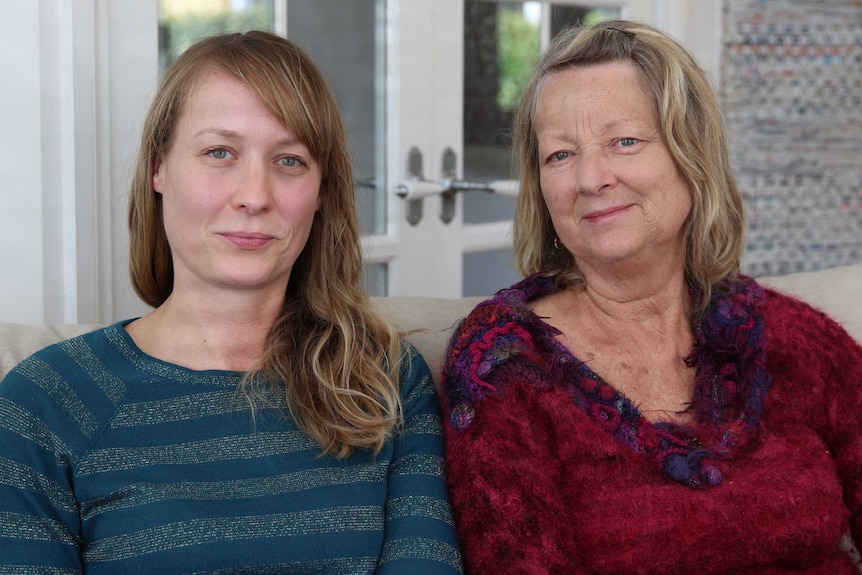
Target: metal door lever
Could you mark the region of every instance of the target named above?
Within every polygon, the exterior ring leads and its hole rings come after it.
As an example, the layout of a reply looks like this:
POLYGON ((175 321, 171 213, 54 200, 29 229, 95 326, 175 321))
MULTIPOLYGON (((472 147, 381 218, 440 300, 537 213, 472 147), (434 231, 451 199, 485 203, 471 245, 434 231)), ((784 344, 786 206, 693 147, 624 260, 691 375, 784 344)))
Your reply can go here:
POLYGON ((396 188, 396 194, 406 200, 418 199, 433 195, 459 192, 480 191, 511 197, 518 197, 519 182, 515 180, 502 180, 479 182, 446 179, 435 181, 413 179, 401 183, 396 188))
POLYGON ((482 182, 474 182, 455 179, 456 173, 456 156, 452 148, 446 148, 443 154, 441 174, 443 178, 439 180, 426 180, 423 175, 422 164, 422 153, 415 146, 409 150, 407 173, 411 177, 396 186, 395 194, 408 202, 407 221, 416 226, 422 218, 422 205, 424 197, 440 195, 442 200, 440 219, 447 224, 451 222, 455 213, 455 192, 482 191, 517 198, 520 183, 516 180, 501 180, 482 182))

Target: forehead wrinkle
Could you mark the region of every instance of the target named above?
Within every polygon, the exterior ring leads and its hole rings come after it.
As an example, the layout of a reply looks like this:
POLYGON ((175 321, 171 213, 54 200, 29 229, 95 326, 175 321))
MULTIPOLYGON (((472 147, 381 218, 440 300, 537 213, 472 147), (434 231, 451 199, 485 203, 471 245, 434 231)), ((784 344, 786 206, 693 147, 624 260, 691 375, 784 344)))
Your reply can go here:
POLYGON ((636 117, 616 118, 604 119, 602 115, 586 111, 580 106, 562 106, 551 111, 545 110, 539 117, 545 120, 537 123, 537 134, 542 139, 546 138, 578 141, 583 138, 598 137, 602 138, 611 135, 622 135, 621 130, 629 129, 633 126, 646 127, 641 119, 636 117), (557 120, 563 118, 562 122, 557 120))
POLYGON ((537 111, 542 110, 544 118, 536 117, 537 124, 545 124, 543 128, 550 128, 555 121, 575 121, 578 129, 588 128, 591 132, 600 134, 629 126, 653 131, 657 129, 657 116, 655 108, 650 103, 650 95, 638 70, 626 63, 609 63, 592 66, 575 66, 557 70, 543 78, 536 97, 537 111), (570 82, 571 74, 588 73, 600 68, 621 67, 624 72, 635 72, 634 82, 615 83, 611 84, 601 81, 582 90, 570 82), (584 122, 582 118, 575 118, 576 115, 587 115, 589 122, 584 122), (629 97, 621 96, 621 89, 627 89, 629 97), (612 115, 620 111, 626 116, 622 117, 612 115), (554 92, 549 100, 549 89, 554 92), (641 109, 642 105, 646 105, 646 109, 641 109))
POLYGON ((645 111, 650 115, 646 117, 631 108, 637 104, 632 103, 624 112, 625 116, 621 117, 612 115, 615 111, 608 98, 609 90, 598 92, 582 93, 576 98, 567 92, 555 97, 550 105, 545 99, 548 95, 544 90, 539 99, 536 120, 536 131, 538 135, 550 138, 559 138, 567 140, 576 139, 591 135, 600 137, 629 135, 643 137, 647 131, 652 138, 658 133, 657 120, 652 109, 645 111), (592 106, 597 101, 599 106, 592 106))

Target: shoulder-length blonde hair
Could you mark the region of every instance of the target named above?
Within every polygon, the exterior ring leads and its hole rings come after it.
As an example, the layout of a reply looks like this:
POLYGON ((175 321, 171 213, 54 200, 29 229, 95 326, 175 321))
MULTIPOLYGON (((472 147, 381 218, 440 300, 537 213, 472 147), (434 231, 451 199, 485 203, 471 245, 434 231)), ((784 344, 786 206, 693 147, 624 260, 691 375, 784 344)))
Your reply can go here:
POLYGON ((738 273, 743 244, 744 224, 742 201, 730 164, 726 131, 720 107, 707 77, 688 52, 672 38, 652 27, 634 21, 604 21, 587 28, 573 27, 560 33, 540 59, 525 90, 514 120, 513 135, 514 147, 520 169, 520 191, 514 229, 515 258, 520 272, 525 275, 540 272, 555 276, 560 286, 582 285, 584 281, 570 252, 554 248, 555 231, 540 188, 538 147, 535 125, 537 103, 545 79, 556 72, 573 66, 587 66, 611 62, 631 62, 639 71, 644 85, 654 98, 660 132, 692 195, 692 208, 685 226, 685 273, 689 284, 703 291, 702 305, 706 305, 715 286, 738 273))
POLYGON ((289 408, 298 425, 322 446, 324 453, 345 458, 357 447, 378 451, 401 416, 398 375, 401 354, 399 334, 375 312, 360 283, 361 259, 351 163, 339 110, 330 88, 310 58, 288 40, 263 31, 206 37, 185 51, 168 70, 159 87, 146 118, 130 196, 128 218, 130 233, 130 276, 135 291, 145 303, 157 308, 170 296, 173 286, 172 255, 163 224, 161 195, 153 191, 153 176, 157 158, 172 146, 176 125, 196 80, 204 70, 218 69, 245 82, 259 97, 269 110, 306 145, 321 168, 320 209, 316 212, 308 241, 291 270, 283 311, 272 327, 259 365, 245 376, 243 388, 250 392, 261 381, 283 380, 289 408))

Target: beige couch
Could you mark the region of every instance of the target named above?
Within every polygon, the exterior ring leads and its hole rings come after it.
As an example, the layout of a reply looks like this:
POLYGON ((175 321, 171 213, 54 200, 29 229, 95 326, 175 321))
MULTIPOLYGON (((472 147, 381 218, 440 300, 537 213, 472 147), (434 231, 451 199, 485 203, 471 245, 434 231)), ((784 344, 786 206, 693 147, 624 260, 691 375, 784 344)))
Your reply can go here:
MULTIPOLYGON (((428 361, 435 379, 439 383, 443 354, 454 324, 468 313, 482 298, 445 299, 441 298, 377 298, 375 302, 384 314, 388 317, 403 331, 412 333, 408 336, 428 361)), ((841 323, 858 341, 862 342, 862 264, 761 279, 762 283, 801 298, 824 311, 841 323)), ((56 325, 28 326, 0 322, 0 378, 26 356, 44 346, 98 327, 94 325, 56 325)))
MULTIPOLYGON (((411 333, 408 337, 426 358, 438 385, 441 371, 443 356, 449 337, 456 322, 467 314, 482 298, 443 299, 439 298, 376 298, 375 303, 402 331, 411 333)), ((821 309, 841 323, 856 340, 862 342, 862 264, 761 279, 762 283, 798 297, 821 309)), ((98 327, 94 325, 27 326, 0 322, 0 378, 26 356, 44 346, 98 327)), ((845 538, 844 542, 849 554, 859 561, 859 556, 849 539, 845 538)), ((858 567, 862 574, 862 563, 858 567)))

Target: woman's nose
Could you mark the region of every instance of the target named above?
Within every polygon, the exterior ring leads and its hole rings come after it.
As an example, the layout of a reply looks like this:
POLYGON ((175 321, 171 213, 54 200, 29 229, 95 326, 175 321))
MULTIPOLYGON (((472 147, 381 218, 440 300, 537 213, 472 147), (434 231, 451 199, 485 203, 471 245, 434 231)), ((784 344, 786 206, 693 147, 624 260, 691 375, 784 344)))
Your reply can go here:
POLYGON ((250 213, 257 213, 269 209, 273 198, 271 189, 270 172, 265 166, 261 166, 255 163, 249 162, 243 169, 239 171, 233 196, 233 203, 236 208, 245 210, 250 213))
POLYGON ((608 188, 612 187, 618 182, 610 160, 605 149, 584 149, 578 154, 576 168, 576 179, 578 192, 582 194, 597 194, 608 188))

